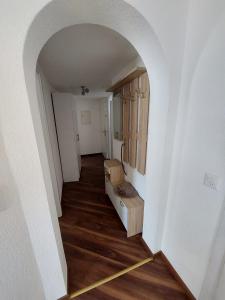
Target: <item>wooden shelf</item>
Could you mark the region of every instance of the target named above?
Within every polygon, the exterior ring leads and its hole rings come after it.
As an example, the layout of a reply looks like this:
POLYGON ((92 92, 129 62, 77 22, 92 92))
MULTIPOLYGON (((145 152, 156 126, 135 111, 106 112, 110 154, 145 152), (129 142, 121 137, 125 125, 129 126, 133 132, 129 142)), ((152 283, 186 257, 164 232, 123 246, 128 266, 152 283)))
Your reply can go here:
POLYGON ((122 87, 130 82, 141 75, 146 72, 146 69, 143 67, 138 67, 136 68, 124 78, 116 83, 111 87, 106 90, 106 92, 118 92, 122 87))

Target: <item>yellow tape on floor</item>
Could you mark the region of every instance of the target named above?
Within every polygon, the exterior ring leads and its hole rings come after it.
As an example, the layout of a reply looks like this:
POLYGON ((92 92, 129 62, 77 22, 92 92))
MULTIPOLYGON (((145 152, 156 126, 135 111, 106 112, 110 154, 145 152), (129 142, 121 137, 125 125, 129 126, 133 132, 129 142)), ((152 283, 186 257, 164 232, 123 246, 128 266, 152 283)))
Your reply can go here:
POLYGON ((100 280, 89 286, 71 294, 69 297, 69 299, 73 299, 77 297, 82 294, 87 292, 102 285, 111 281, 141 266, 149 262, 153 261, 153 257, 149 258, 148 258, 129 267, 119 272, 104 279, 100 280))

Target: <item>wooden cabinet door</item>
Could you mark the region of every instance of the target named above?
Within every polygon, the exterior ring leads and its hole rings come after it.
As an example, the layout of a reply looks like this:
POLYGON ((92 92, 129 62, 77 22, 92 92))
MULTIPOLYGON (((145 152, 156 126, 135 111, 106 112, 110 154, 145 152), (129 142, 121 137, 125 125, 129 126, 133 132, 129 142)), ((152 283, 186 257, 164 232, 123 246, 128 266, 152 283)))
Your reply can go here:
POLYGON ((128 84, 123 87, 122 92, 123 110, 123 139, 124 145, 123 154, 123 158, 124 162, 129 162, 129 144, 130 126, 130 84, 128 84))
POLYGON ((137 78, 131 82, 130 87, 130 92, 131 96, 130 97, 130 134, 129 153, 129 163, 131 167, 136 168, 137 148, 137 142, 138 122, 138 95, 139 83, 139 79, 137 78))
POLYGON ((146 73, 142 74, 139 79, 139 115, 138 136, 138 148, 137 165, 137 169, 140 173, 144 175, 145 174, 146 164, 147 149, 148 131, 148 125, 149 107, 150 91, 149 80, 148 76, 146 71, 146 73))

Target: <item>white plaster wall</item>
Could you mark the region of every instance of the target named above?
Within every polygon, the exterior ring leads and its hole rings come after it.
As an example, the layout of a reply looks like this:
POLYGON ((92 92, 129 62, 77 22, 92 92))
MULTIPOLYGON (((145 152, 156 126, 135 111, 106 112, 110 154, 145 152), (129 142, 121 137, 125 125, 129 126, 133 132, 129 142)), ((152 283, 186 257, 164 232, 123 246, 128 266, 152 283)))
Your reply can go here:
POLYGON ((199 298, 201 300, 207 300, 216 299, 216 297, 220 297, 225 295, 223 291, 224 285, 224 280, 223 275, 225 263, 225 233, 224 235, 225 229, 225 203, 224 201, 223 208, 217 230, 212 244, 210 257, 208 261, 207 269, 206 273, 199 298))
POLYGON ((224 300, 225 292, 225 283, 224 285, 225 281, 225 263, 224 263, 220 279, 218 286, 218 289, 216 295, 216 300, 224 300))
POLYGON ((80 145, 80 154, 82 155, 98 153, 102 153, 102 135, 101 120, 100 99, 98 99, 87 97, 75 96, 76 106, 76 111, 78 126, 78 131, 80 139, 79 143, 80 145), (90 111, 91 117, 91 124, 82 124, 81 119, 81 111, 90 111))
MULTIPOLYGON (((10 2, 3 0, 1 12, 0 40, 1 46, 0 53, 1 62, 0 77, 2 85, 1 92, 1 115, 3 126, 3 133, 6 150, 10 157, 9 162, 21 200, 34 250, 46 294, 48 299, 54 299, 62 295, 65 288, 60 270, 65 273, 65 269, 56 215, 54 211, 52 191, 49 190, 49 170, 47 166, 47 157, 36 103, 35 80, 35 65, 40 49, 50 36, 63 27, 84 22, 100 24, 113 28, 130 40, 141 56, 151 76, 151 99, 149 152, 147 166, 149 170, 146 175, 148 179, 147 200, 145 204, 146 217, 144 227, 144 238, 153 251, 160 250, 161 236, 166 205, 174 130, 176 122, 177 106, 179 97, 185 34, 186 16, 188 1, 142 0, 121 1, 117 0, 87 1, 53 1, 35 21, 28 35, 24 53, 25 71, 22 62, 23 48, 28 28, 37 13, 50 1, 44 0, 37 1, 27 0, 10 2), (24 70, 25 72, 27 89, 24 83, 24 70), (38 227, 41 218, 43 226, 38 227), (29 150, 26 144, 29 140, 29 150)), ((185 272, 186 266, 182 267, 181 273, 185 272)))
POLYGON ((40 276, 34 255, 25 221, 24 214, 20 205, 18 193, 14 179, 11 173, 4 147, 1 132, 0 133, 0 184, 0 263, 0 298, 3 299, 13 300, 20 299, 28 300, 33 299, 38 300, 45 299, 40 276))
POLYGON ((60 174, 57 169, 59 162, 60 164, 57 144, 55 129, 54 120, 52 105, 51 100, 51 88, 43 74, 38 69, 36 76, 37 93, 39 102, 39 106, 41 114, 41 118, 45 140, 45 145, 47 150, 49 166, 50 171, 51 175, 51 182, 54 194, 54 198, 58 217, 62 216, 61 204, 62 182, 62 176, 61 171, 59 168, 60 174))
POLYGON ((162 249, 178 272, 198 299, 206 272, 210 255, 214 255, 211 251, 223 205, 225 176, 224 165, 224 155, 225 147, 224 138, 225 132, 224 128, 225 116, 224 102, 225 88, 224 82, 225 74, 224 52, 225 46, 223 37, 225 28, 224 17, 225 5, 224 1, 191 1, 188 22, 188 31, 182 80, 179 111, 174 152, 172 173, 169 198, 162 249), (203 185, 204 176, 207 171, 218 176, 218 191, 212 190, 203 185))
POLYGON ((64 182, 78 181, 80 176, 80 171, 78 157, 78 150, 76 138, 76 133, 75 126, 76 128, 76 123, 74 119, 75 112, 74 107, 74 95, 67 93, 61 93, 55 92, 53 95, 54 108, 59 144, 62 166, 63 176, 64 182))
MULTIPOLYGON (((165 160, 165 175, 169 173, 170 162, 172 166, 172 174, 169 192, 169 203, 161 201, 162 208, 157 216, 155 207, 150 205, 149 198, 151 194, 147 187, 147 213, 145 213, 144 236, 145 240, 149 242, 150 248, 152 237, 149 241, 151 229, 149 225, 155 226, 159 217, 162 221, 158 228, 157 233, 160 238, 160 227, 164 234, 162 249, 185 282, 197 298, 199 297, 210 256, 213 256, 212 247, 221 210, 224 194, 224 115, 224 74, 223 43, 221 39, 224 33, 224 25, 220 24, 220 32, 215 33, 215 24, 221 19, 224 12, 224 1, 192 1, 190 8, 188 22, 188 32, 182 70, 182 78, 179 95, 180 99, 177 108, 172 101, 169 111, 166 151, 166 157, 172 149, 172 129, 177 131, 172 161, 165 160), (210 190, 203 186, 203 180, 205 172, 210 172, 219 176, 219 184, 217 192, 210 190), (167 206, 167 213, 165 226, 163 219, 163 211, 167 206), (214 31, 214 38, 208 46, 207 42, 214 31), (177 124, 175 122, 177 109, 179 109, 177 124)), ((114 156, 120 158, 120 142, 113 140, 114 156)), ((144 182, 143 178, 138 185, 138 179, 135 178, 134 183, 138 190, 143 190, 144 182)), ((165 183, 162 179, 161 184, 163 196, 167 199, 165 183)), ((148 156, 153 155, 148 150, 148 156)), ((151 173, 151 163, 148 169, 151 173)), ((151 141, 151 132, 148 137, 151 141)), ((128 168, 128 177, 131 175, 128 168)), ((150 105, 150 118, 152 117, 150 105)), ((149 74, 151 80, 151 71, 149 74)))
POLYGON ((61 202, 62 189, 63 183, 62 170, 61 166, 59 149, 57 139, 57 134, 56 130, 55 123, 53 108, 52 104, 51 93, 55 91, 55 90, 49 83, 47 79, 42 71, 40 71, 41 78, 42 80, 42 84, 44 97, 44 101, 45 107, 48 126, 49 136, 54 165, 54 171, 56 176, 59 202, 60 201, 61 202))
MULTIPOLYGON (((141 19, 137 12, 133 11, 132 7, 127 6, 118 0, 108 2, 107 0, 99 1, 98 5, 90 0, 87 5, 84 1, 81 2, 77 1, 75 6, 81 8, 80 12, 85 13, 85 17, 83 14, 76 14, 77 9, 73 9, 74 2, 67 2, 67 7, 56 1, 57 4, 48 6, 47 10, 53 7, 57 15, 67 12, 67 19, 57 18, 57 20, 63 21, 65 25, 74 24, 76 18, 78 22, 83 22, 96 23, 110 27, 119 32, 132 42, 144 60, 146 66, 151 67, 152 75, 151 81, 152 87, 152 111, 151 142, 150 146, 152 155, 151 160, 151 173, 149 173, 149 190, 151 194, 151 204, 148 202, 148 211, 151 215, 146 224, 146 240, 156 252, 160 246, 157 231, 163 217, 158 218, 159 214, 164 215, 161 195, 163 191, 167 189, 167 183, 168 179, 164 178, 163 190, 159 178, 167 173, 163 171, 164 165, 164 155, 165 131, 169 127, 166 127, 168 100, 169 95, 167 81, 168 75, 164 58, 157 40, 148 23, 141 19), (129 16, 130 17, 124 18, 124 14, 129 16), (101 8, 99 12, 96 11, 97 8, 101 8), (118 22, 114 22, 116 16, 118 22), (97 14, 92 14, 94 10, 97 14)), ((179 18, 185 15, 185 8, 187 7, 176 0, 179 18)), ((50 21, 52 25, 47 27, 50 30, 59 28, 57 21, 53 26, 51 17, 48 21, 50 21)), ((34 25, 43 27, 43 20, 40 18, 34 25)), ((174 25, 174 18, 178 14, 174 13, 171 17, 174 25)), ((43 33, 48 36, 48 30, 43 33)), ((47 12, 41 16, 44 18, 47 12)), ((178 54, 175 59, 178 61, 178 54)), ((178 51, 181 48, 177 47, 178 51)), ((157 12, 160 14, 160 10, 157 12)))
MULTIPOLYGON (((21 204, 27 226, 29 236, 32 246, 32 252, 35 257, 40 275, 46 299, 57 299, 66 293, 66 264, 64 256, 52 189, 51 184, 46 152, 36 94, 36 84, 35 80, 36 64, 29 64, 30 55, 26 56, 27 67, 32 73, 32 83, 30 86, 34 91, 36 100, 32 107, 33 114, 32 116, 24 78, 23 51, 24 42, 28 26, 30 19, 17 13, 14 16, 15 11, 26 11, 26 2, 13 2, 14 9, 11 9, 10 3, 3 1, 1 11, 1 26, 0 33, 1 45, 1 68, 0 72, 1 86, 1 96, 0 113, 2 137, 4 145, 8 158, 9 167, 15 182, 16 190, 15 192, 21 204), (37 138, 39 141, 39 149, 37 146, 37 138)), ((23 279, 23 289, 25 290, 29 281, 33 274, 27 272, 23 279)), ((17 243, 19 254, 17 258, 22 257, 21 251, 25 256, 26 254, 23 250, 23 243, 17 243)), ((12 183, 8 178, 5 182, 6 188, 14 190, 12 183)), ((11 257, 7 254, 4 258, 6 263, 10 263, 11 257)), ((35 298, 35 292, 42 299, 38 290, 34 287, 33 292, 35 298)), ((36 275, 33 277, 37 284, 36 275)), ((14 284, 9 288, 13 290, 14 284)), ((15 261, 15 273, 17 265, 15 261)), ((8 224, 8 230, 11 224, 8 224)), ((31 14, 33 13, 28 9, 31 14)))
POLYGON ((140 56, 139 55, 128 64, 121 69, 118 74, 114 74, 114 77, 112 79, 112 85, 113 85, 117 82, 121 80, 138 67, 145 67, 145 66, 140 56))

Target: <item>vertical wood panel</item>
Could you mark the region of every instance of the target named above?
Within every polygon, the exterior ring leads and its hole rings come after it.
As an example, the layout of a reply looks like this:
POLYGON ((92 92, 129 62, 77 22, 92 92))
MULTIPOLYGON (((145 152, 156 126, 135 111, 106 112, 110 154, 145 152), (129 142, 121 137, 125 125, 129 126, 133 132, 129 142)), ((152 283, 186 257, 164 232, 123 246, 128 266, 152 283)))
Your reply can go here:
POLYGON ((138 122, 138 95, 139 81, 138 77, 131 82, 130 87, 131 98, 130 99, 130 139, 129 158, 129 163, 131 167, 136 168, 137 148, 137 142, 138 122))
POLYGON ((138 143, 138 152, 137 165, 137 169, 140 173, 144 175, 145 174, 146 164, 147 148, 148 126, 149 104, 150 92, 149 81, 148 77, 147 72, 140 76, 140 91, 139 102, 140 100, 139 107, 140 112, 139 115, 139 123, 138 138, 139 136, 138 143))
POLYGON ((124 143, 123 160, 128 163, 129 161, 129 139, 130 133, 129 135, 130 125, 130 84, 128 84, 124 86, 122 90, 123 108, 123 139, 124 143))

